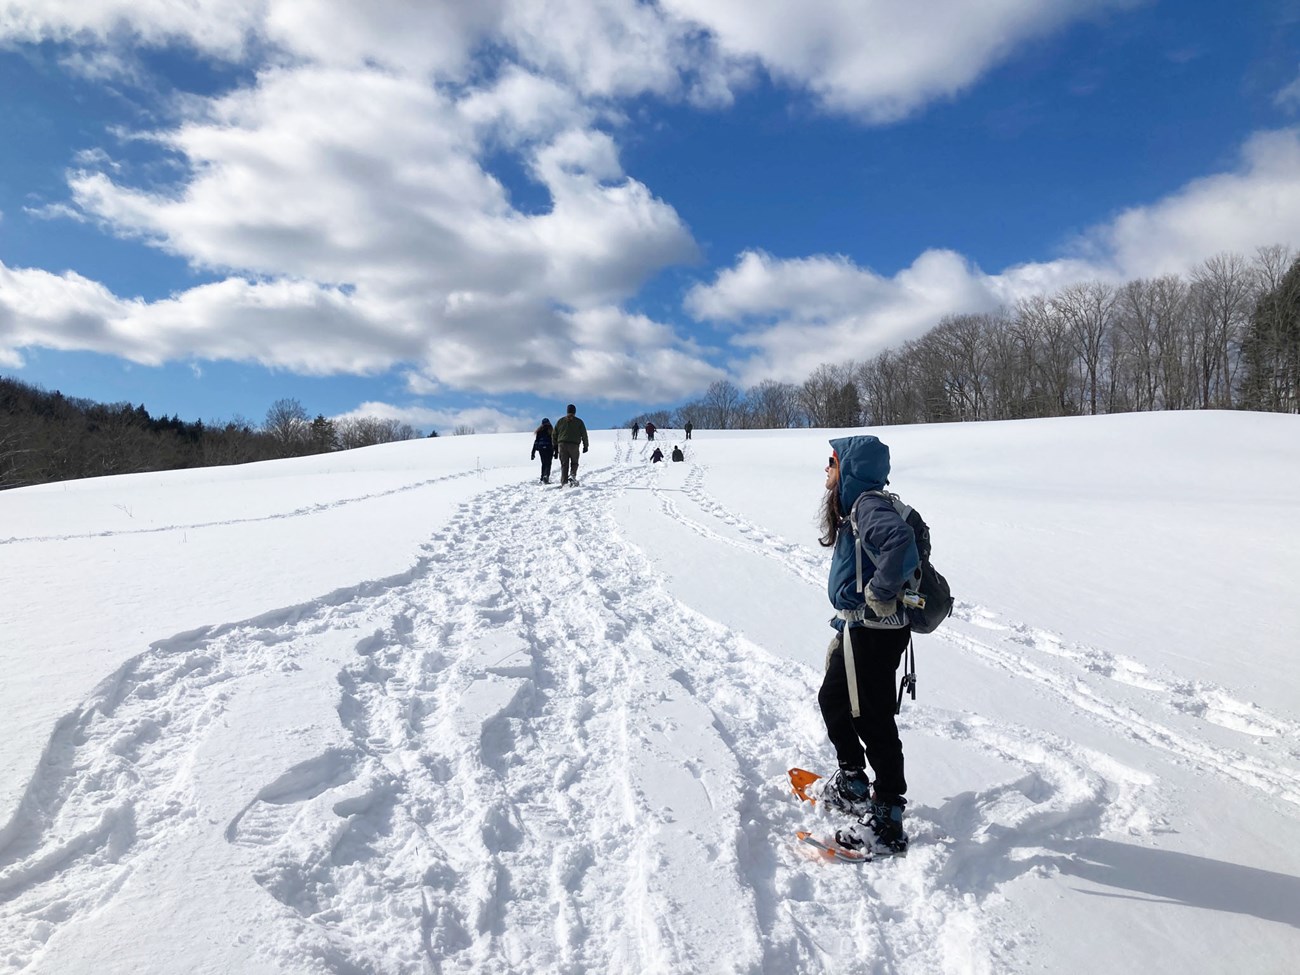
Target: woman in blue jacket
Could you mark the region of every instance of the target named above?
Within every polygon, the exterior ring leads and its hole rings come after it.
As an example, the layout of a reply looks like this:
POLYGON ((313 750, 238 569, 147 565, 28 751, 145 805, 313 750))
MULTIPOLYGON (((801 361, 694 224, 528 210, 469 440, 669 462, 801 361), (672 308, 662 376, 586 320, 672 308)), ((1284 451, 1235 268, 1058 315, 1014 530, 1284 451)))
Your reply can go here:
POLYGON ((831 621, 837 632, 830 646, 819 702, 829 737, 836 750, 839 768, 822 793, 826 802, 860 818, 835 834, 838 843, 853 850, 871 845, 878 854, 901 854, 907 851, 908 837, 902 826, 906 787, 903 752, 895 717, 895 675, 911 634, 900 596, 920 561, 913 532, 883 493, 890 471, 889 448, 872 435, 830 440, 833 452, 828 463, 821 544, 833 550, 827 591, 837 616, 831 621), (865 769, 869 764, 874 777, 874 789, 865 769))

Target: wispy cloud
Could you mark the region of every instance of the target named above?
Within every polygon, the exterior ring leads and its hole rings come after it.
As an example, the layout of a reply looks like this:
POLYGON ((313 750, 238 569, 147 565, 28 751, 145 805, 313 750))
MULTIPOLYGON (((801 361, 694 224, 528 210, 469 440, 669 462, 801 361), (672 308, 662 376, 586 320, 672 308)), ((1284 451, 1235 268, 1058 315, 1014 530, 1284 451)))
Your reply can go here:
POLYGON ((333 420, 370 417, 407 423, 415 429, 425 431, 436 430, 441 435, 449 435, 459 428, 468 428, 479 434, 526 431, 534 429, 538 421, 537 417, 518 411, 506 411, 491 406, 454 409, 435 409, 419 406, 399 406, 379 401, 368 401, 361 404, 353 410, 334 416, 333 420))
POLYGON ((1294 80, 1278 92, 1274 99, 1275 105, 1293 112, 1300 109, 1300 75, 1294 80))

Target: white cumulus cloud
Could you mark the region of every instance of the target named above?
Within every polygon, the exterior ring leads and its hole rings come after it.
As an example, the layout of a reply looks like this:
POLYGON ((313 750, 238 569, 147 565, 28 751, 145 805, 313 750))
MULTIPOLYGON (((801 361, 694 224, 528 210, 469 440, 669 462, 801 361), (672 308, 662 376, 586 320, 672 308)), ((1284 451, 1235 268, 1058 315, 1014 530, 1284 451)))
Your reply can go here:
POLYGON ((708 283, 695 286, 686 297, 685 308, 697 318, 733 328, 732 343, 743 357, 734 368, 745 383, 767 378, 799 381, 821 362, 870 357, 925 333, 945 315, 988 311, 1034 294, 1051 293, 1071 283, 1092 279, 1116 282, 1171 273, 1187 273, 1202 261, 1226 250, 1250 257, 1258 247, 1276 243, 1300 247, 1300 128, 1256 133, 1243 146, 1239 164, 1233 171, 1206 176, 1151 204, 1132 207, 1065 244, 1070 256, 1050 261, 1023 263, 990 275, 952 251, 930 249, 892 276, 881 275, 841 257, 820 255, 782 260, 760 252, 746 252, 708 283))
POLYGON ((950 96, 969 86, 1024 43, 1060 29, 1074 21, 1108 9, 1132 6, 1134 0, 988 0, 979 4, 960 0, 931 0, 922 6, 902 0, 829 0, 799 4, 745 0, 662 0, 663 6, 685 20, 704 26, 725 55, 760 62, 773 76, 813 92, 828 109, 886 123, 911 114, 935 99, 950 96))
MULTIPOLYGON (((185 176, 173 186, 136 185, 103 153, 86 152, 70 181, 75 209, 117 235, 140 238, 228 280, 134 308, 128 332, 115 327, 127 302, 113 304, 96 338, 96 348, 145 362, 184 356, 239 359, 311 374, 374 372, 409 362, 428 382, 483 390, 552 389, 562 381, 589 395, 629 395, 629 341, 611 334, 589 347, 570 314, 625 300, 662 267, 695 259, 695 244, 674 209, 622 171, 615 142, 541 82, 534 88, 552 108, 526 125, 520 96, 493 102, 490 90, 472 89, 473 111, 420 80, 369 69, 299 67, 267 70, 252 87, 211 100, 178 125, 149 135, 184 164, 185 176), (484 141, 502 139, 501 123, 529 136, 516 147, 551 203, 542 213, 515 207, 506 187, 483 166, 484 141), (581 359, 601 368, 579 373, 572 366, 581 359)), ((73 347, 87 332, 46 316, 25 337, 48 347, 73 347)), ((686 345, 666 326, 656 332, 662 355, 687 360, 686 345)), ((507 81, 516 92, 530 83, 516 72, 507 81)), ((708 370, 696 363, 674 374, 696 376, 708 370)))

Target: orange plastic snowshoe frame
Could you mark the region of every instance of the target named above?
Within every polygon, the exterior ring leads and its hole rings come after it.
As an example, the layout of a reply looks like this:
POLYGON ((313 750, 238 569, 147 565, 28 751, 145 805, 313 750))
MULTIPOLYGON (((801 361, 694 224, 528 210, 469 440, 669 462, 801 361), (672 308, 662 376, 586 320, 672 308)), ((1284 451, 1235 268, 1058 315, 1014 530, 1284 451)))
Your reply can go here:
POLYGON ((791 768, 788 773, 793 791, 800 799, 816 805, 816 798, 808 794, 807 790, 810 785, 822 777, 818 774, 799 768, 791 768))

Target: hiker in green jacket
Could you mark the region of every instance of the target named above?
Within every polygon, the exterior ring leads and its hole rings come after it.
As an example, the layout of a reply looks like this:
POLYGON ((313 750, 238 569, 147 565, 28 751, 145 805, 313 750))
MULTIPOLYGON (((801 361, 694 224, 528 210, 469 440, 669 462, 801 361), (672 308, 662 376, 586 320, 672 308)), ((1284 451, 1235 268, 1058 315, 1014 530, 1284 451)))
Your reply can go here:
POLYGON ((589 448, 587 431, 583 420, 576 416, 576 406, 570 403, 566 409, 566 415, 555 423, 554 435, 561 466, 561 486, 568 485, 576 486, 578 482, 576 476, 579 463, 579 442, 583 453, 587 452, 589 448))

